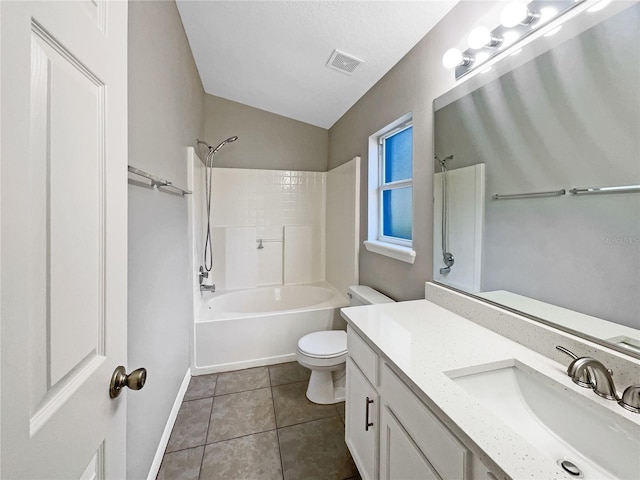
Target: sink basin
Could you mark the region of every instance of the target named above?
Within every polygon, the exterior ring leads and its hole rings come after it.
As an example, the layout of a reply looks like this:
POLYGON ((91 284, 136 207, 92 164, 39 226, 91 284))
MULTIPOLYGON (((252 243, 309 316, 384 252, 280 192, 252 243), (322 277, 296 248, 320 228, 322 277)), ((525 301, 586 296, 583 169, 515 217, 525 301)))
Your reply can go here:
MULTIPOLYGON (((463 370, 448 373, 449 377, 472 396, 484 407, 524 438, 542 453, 562 467, 561 462, 569 461, 579 469, 579 474, 566 473, 568 477, 590 479, 613 478, 635 480, 640 479, 640 426, 622 416, 617 415, 596 402, 582 396, 516 360, 510 360, 510 365, 486 366, 484 371, 473 373, 463 370)), ((565 464, 565 471, 572 469, 571 465, 565 464)))

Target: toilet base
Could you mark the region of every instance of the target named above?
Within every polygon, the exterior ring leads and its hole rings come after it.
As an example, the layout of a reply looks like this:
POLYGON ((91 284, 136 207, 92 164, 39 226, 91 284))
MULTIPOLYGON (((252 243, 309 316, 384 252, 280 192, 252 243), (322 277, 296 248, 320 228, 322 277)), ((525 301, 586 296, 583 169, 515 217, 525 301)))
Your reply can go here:
POLYGON ((312 370, 306 394, 306 397, 312 402, 318 404, 332 404, 339 403, 345 400, 345 366, 344 364, 337 370, 312 370))

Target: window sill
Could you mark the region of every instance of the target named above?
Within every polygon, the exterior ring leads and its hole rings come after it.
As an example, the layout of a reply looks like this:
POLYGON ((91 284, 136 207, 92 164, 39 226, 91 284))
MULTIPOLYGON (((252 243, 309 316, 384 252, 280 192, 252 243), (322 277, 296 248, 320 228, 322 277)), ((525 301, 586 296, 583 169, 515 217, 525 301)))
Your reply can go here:
POLYGON ((382 255, 411 264, 413 264, 416 257, 416 253, 412 248, 378 241, 364 241, 364 246, 368 251, 382 255))

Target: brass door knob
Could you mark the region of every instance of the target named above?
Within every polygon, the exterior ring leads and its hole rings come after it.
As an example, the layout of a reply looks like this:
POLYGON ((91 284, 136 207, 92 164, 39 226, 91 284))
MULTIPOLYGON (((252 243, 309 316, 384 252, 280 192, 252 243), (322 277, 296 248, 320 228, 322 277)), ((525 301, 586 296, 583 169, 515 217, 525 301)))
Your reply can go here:
POLYGON ((118 397, 122 390, 125 386, 133 390, 139 390, 143 388, 146 381, 147 372, 145 368, 140 368, 131 372, 128 376, 124 366, 118 366, 113 373, 110 384, 109 393, 111 399, 118 397))

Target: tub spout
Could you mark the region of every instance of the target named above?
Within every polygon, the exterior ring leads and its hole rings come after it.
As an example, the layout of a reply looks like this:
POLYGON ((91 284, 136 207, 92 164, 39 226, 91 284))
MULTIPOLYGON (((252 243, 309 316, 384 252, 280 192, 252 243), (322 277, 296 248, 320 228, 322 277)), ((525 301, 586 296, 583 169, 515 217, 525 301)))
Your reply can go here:
POLYGON ((200 286, 200 290, 203 291, 215 292, 215 284, 210 285, 202 284, 200 286))

